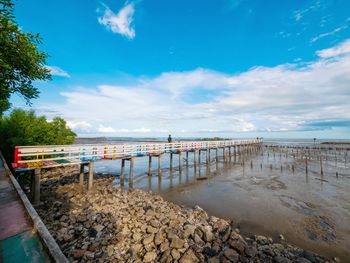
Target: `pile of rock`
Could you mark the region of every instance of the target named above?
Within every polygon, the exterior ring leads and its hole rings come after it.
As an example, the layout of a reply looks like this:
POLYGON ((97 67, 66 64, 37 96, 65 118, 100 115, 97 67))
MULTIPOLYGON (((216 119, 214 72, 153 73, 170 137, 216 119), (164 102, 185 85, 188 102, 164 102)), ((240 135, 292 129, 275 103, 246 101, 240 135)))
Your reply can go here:
POLYGON ((197 206, 191 210, 164 200, 158 195, 140 190, 129 192, 113 189, 112 178, 96 180, 93 191, 88 192, 75 183, 63 185, 51 184, 47 181, 43 191, 41 203, 37 210, 51 233, 57 241, 65 254, 71 261, 88 262, 179 262, 183 263, 200 262, 327 262, 327 259, 285 243, 274 243, 272 239, 261 236, 256 236, 244 239, 234 227, 233 223, 213 216, 208 216, 204 210, 197 206))

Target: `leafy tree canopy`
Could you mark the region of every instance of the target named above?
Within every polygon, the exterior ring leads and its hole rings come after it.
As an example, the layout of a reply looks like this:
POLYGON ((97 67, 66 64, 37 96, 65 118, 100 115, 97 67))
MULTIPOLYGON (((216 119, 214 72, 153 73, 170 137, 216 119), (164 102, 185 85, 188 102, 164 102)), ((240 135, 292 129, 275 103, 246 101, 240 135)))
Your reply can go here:
POLYGON ((14 146, 39 145, 61 145, 73 143, 76 136, 76 134, 68 128, 64 119, 57 117, 50 121, 49 121, 43 116, 36 116, 33 111, 27 111, 16 109, 8 116, 0 117, 0 148, 8 161, 13 160, 14 146))
POLYGON ((39 34, 25 33, 20 30, 15 20, 13 13, 14 9, 14 3, 10 0, 0 0, 0 116, 11 106, 9 101, 11 94, 17 94, 23 97, 28 105, 32 99, 37 98, 39 93, 39 90, 33 86, 32 82, 36 80, 45 80, 51 78, 50 72, 45 66, 47 55, 45 52, 39 50, 38 46, 42 41, 39 34))

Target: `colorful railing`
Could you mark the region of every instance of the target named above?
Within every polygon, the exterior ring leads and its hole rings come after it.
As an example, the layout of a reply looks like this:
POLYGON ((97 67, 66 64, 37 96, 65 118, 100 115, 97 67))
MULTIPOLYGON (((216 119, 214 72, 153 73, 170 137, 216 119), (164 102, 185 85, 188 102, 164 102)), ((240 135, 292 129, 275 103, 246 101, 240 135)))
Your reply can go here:
POLYGON ((64 145, 42 146, 17 146, 15 149, 14 163, 12 165, 15 170, 24 170, 33 169, 39 167, 51 167, 75 164, 93 161, 102 160, 126 158, 156 154, 173 153, 187 151, 199 150, 222 147, 228 147, 258 144, 262 142, 261 140, 228 140, 224 141, 195 141, 167 143, 145 144, 126 144, 104 145, 100 144, 82 145, 64 145))

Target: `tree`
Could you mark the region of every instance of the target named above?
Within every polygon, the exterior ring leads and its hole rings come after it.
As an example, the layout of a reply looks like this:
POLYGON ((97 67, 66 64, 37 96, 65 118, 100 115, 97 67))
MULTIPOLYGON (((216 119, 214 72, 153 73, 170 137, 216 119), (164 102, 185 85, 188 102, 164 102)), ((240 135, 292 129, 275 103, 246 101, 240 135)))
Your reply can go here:
POLYGON ((73 144, 76 134, 67 127, 66 122, 61 118, 57 117, 48 122, 44 116, 36 116, 33 111, 26 111, 18 109, 14 109, 9 116, 0 117, 0 148, 8 162, 13 161, 14 150, 15 146, 38 145, 56 145, 73 144))
POLYGON ((40 38, 39 34, 25 33, 20 30, 15 20, 13 13, 14 9, 14 5, 11 0, 0 0, 0 117, 11 105, 9 101, 12 94, 17 94, 23 97, 28 105, 31 103, 31 99, 37 98, 39 94, 39 90, 33 86, 33 81, 38 80, 46 80, 51 79, 50 70, 45 66, 47 55, 45 52, 38 49, 38 45, 42 43, 42 39, 40 38))

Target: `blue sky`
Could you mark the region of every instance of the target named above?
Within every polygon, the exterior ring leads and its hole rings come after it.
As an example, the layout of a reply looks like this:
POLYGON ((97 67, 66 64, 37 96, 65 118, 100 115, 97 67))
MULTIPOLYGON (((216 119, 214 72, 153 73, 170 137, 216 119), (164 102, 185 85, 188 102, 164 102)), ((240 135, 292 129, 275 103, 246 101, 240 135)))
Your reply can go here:
MULTIPOLYGON (((16 17, 23 31, 39 32, 45 41, 41 47, 49 54, 48 64, 54 75, 53 81, 34 83, 41 91, 41 97, 34 102, 32 107, 40 114, 64 117, 75 131, 82 136, 104 135, 109 136, 164 136, 171 133, 177 136, 299 137, 350 138, 350 2, 346 0, 289 1, 233 0, 202 1, 148 0, 122 1, 116 0, 94 1, 72 0, 48 1, 35 0, 29 1, 21 0, 16 2, 16 17)), ((13 101, 14 106, 22 106, 24 102, 14 96, 13 101)))

